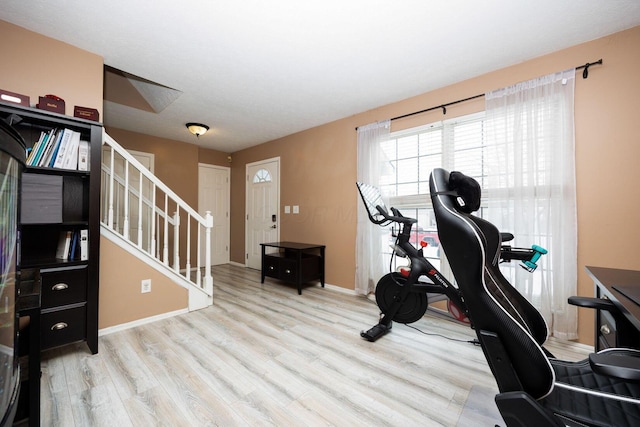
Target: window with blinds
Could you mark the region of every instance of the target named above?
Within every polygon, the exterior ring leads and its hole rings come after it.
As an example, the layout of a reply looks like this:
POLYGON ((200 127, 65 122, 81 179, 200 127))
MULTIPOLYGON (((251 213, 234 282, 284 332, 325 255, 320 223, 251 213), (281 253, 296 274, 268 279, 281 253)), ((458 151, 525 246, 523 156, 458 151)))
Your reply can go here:
MULTIPOLYGON (((417 219, 410 242, 417 246, 422 242, 427 243, 424 254, 445 275, 447 266, 442 254, 429 192, 429 179, 431 171, 438 166, 450 171, 459 171, 477 180, 482 188, 481 208, 473 214, 489 220, 501 231, 517 232, 516 240, 554 250, 549 212, 562 212, 563 187, 551 182, 554 157, 562 155, 562 150, 546 142, 553 139, 546 130, 547 122, 556 119, 552 117, 534 133, 541 143, 535 144, 514 144, 501 126, 502 121, 489 121, 483 112, 392 133, 388 141, 380 143, 389 167, 384 168, 380 187, 390 206, 399 209, 403 215, 417 219), (527 221, 528 227, 514 227, 513 220, 517 217, 522 222, 527 221), (504 162, 504 168, 495 166, 497 161, 504 162), (522 204, 530 210, 522 212, 522 204)), ((548 256, 543 274, 529 275, 519 280, 532 290, 532 302, 541 297, 544 288, 554 273, 552 258, 548 256)), ((524 274, 519 262, 501 263, 501 272, 513 283, 518 274, 524 274)), ((392 252, 389 242, 395 240, 391 229, 382 246, 383 253, 390 257, 392 252)), ((528 122, 512 115, 505 120, 521 122, 521 133, 528 135, 528 122)))
POLYGON ((484 113, 476 114, 393 133, 388 141, 382 143, 382 148, 389 162, 391 172, 384 177, 380 188, 390 197, 395 206, 401 205, 414 206, 429 206, 429 177, 433 168, 440 167, 450 170, 457 170, 475 178, 482 185, 485 174, 483 163, 486 153, 483 128, 484 124, 484 113))
POLYGON ((479 113, 393 133, 389 140, 382 143, 382 149, 386 156, 390 167, 381 182, 380 188, 389 199, 390 205, 400 209, 403 215, 418 219, 418 223, 414 227, 411 242, 418 246, 421 240, 428 244, 425 250, 427 257, 437 259, 440 255, 439 241, 437 239, 436 224, 431 205, 429 189, 429 179, 431 171, 437 167, 460 171, 476 179, 482 187, 485 174, 483 163, 487 150, 484 138, 484 113, 479 113))

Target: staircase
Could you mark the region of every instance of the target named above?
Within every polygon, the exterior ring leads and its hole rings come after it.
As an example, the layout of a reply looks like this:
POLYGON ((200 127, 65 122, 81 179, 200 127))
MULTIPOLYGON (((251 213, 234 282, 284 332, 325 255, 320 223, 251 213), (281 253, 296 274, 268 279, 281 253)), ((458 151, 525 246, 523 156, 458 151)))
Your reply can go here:
POLYGON ((101 191, 101 234, 132 254, 143 260, 189 291, 189 312, 212 305, 213 285, 210 260, 213 219, 209 211, 204 218, 186 203, 105 132, 103 132, 101 191))

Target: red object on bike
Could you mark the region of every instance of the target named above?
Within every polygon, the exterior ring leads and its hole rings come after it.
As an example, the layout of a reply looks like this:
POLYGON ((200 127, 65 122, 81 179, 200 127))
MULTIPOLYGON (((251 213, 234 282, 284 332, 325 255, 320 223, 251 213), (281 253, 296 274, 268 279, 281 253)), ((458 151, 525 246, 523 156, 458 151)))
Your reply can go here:
POLYGON ((424 240, 421 240, 420 242, 420 246, 423 248, 427 247, 428 246, 428 242, 424 240))
POLYGON ((449 300, 447 302, 447 308, 450 314, 457 320, 461 322, 466 324, 470 324, 471 323, 467 316, 453 303, 449 300))
POLYGON ((410 273, 410 270, 406 268, 400 268, 399 271, 400 274, 405 277, 408 277, 410 273))

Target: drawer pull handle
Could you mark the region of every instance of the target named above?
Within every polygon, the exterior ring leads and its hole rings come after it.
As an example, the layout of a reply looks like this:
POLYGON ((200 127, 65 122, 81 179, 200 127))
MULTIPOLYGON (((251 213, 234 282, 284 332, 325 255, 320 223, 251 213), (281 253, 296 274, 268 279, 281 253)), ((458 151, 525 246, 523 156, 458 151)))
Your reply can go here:
POLYGON ((60 330, 64 329, 68 327, 68 324, 64 322, 59 322, 55 324, 51 327, 52 332, 53 331, 56 330, 60 330))
POLYGON ((67 289, 68 289, 68 285, 65 283, 59 283, 53 286, 52 285, 52 290, 55 291, 61 291, 67 289))
POLYGON ((286 274, 290 274, 291 272, 291 270, 287 269, 285 271, 286 274))
POLYGON ((270 271, 271 270, 274 270, 274 267, 273 266, 269 266, 270 271))
POLYGON ((611 333, 611 332, 610 328, 606 325, 602 325, 600 329, 600 332, 605 335, 607 335, 611 333))

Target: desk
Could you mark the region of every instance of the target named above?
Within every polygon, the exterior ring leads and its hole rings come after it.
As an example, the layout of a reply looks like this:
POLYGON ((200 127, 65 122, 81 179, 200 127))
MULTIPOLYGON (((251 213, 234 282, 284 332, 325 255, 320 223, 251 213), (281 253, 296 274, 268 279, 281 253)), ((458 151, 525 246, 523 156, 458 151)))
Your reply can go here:
POLYGON ((325 245, 286 242, 261 243, 262 266, 261 273, 261 283, 264 283, 265 276, 271 277, 298 285, 297 286, 299 296, 302 290, 301 285, 306 282, 318 279, 324 288, 325 266, 325 245), (265 249, 268 247, 277 248, 276 252, 267 254, 265 249))
POLYGON ((619 313, 611 313, 600 310, 596 311, 595 345, 596 351, 611 347, 621 347, 640 348, 640 306, 614 288, 617 286, 637 286, 640 290, 640 271, 588 266, 584 268, 594 281, 596 297, 609 299, 617 308, 619 313))

